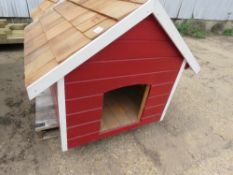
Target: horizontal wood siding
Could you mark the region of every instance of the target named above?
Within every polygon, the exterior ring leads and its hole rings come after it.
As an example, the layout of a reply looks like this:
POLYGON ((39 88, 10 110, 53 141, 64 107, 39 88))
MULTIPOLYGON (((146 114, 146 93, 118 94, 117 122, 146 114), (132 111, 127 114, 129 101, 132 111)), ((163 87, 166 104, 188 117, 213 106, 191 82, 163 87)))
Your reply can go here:
POLYGON ((141 22, 140 27, 143 28, 143 32, 140 32, 137 27, 131 29, 130 32, 127 33, 127 35, 125 35, 118 39, 121 40, 125 41, 136 40, 154 41, 163 40, 161 41, 167 40, 168 42, 168 38, 165 32, 161 27, 156 27, 160 24, 157 21, 153 20, 145 20, 142 24, 141 22), (147 26, 150 25, 150 27, 147 26), (153 31, 153 32, 150 31, 154 30, 153 31))
POLYGON ((90 142, 109 137, 113 135, 119 134, 125 131, 128 131, 142 126, 146 124, 148 124, 154 122, 159 122, 160 118, 160 115, 156 115, 156 114, 152 116, 151 116, 148 118, 146 118, 142 119, 140 123, 138 123, 128 126, 120 128, 115 129, 110 132, 105 132, 101 133, 101 134, 97 132, 91 133, 87 135, 85 135, 81 137, 76 137, 69 139, 68 144, 69 142, 69 148, 73 148, 81 145, 90 143, 90 142))
POLYGON ((129 31, 123 36, 108 46, 88 61, 65 77, 66 106, 68 135, 68 147, 71 148, 91 141, 109 136, 123 131, 127 129, 132 129, 140 126, 144 124, 159 120, 169 95, 182 63, 183 58, 156 21, 151 16, 129 31), (144 111, 140 121, 132 126, 121 128, 107 132, 100 132, 100 123, 102 114, 103 98, 104 93, 118 88, 138 84, 145 84, 151 87, 144 111), (148 31, 145 34, 144 30, 148 31))
POLYGON ((167 72, 161 72, 136 75, 128 76, 121 76, 113 78, 105 79, 97 79, 90 81, 85 81, 69 83, 66 83, 66 94, 67 98, 83 97, 101 93, 106 92, 113 89, 122 87, 126 86, 130 84, 132 85, 141 84, 145 84, 149 82, 153 85, 158 84, 164 83, 171 82, 176 78, 178 71, 169 71, 167 72))
POLYGON ((154 114, 161 114, 162 113, 165 106, 165 104, 160 104, 162 105, 152 106, 150 107, 148 106, 145 108, 143 117, 146 118, 154 114))
MULTIPOLYGON (((180 67, 179 66, 180 57, 167 57, 159 58, 161 57, 156 57, 154 58, 146 58, 136 59, 126 60, 116 61, 112 61, 97 63, 91 63, 87 65, 89 66, 81 66, 79 70, 78 68, 80 74, 82 75, 76 78, 74 74, 70 76, 68 81, 71 81, 73 84, 75 80, 76 81, 81 82, 81 81, 102 80, 111 78, 115 78, 127 75, 129 76, 147 74, 155 72, 164 72, 173 71, 180 67), (118 71, 112 71, 113 67, 115 67, 120 70, 118 71), (171 64, 167 65, 168 61, 171 64), (130 68, 128 67, 130 64, 130 68), (87 73, 85 72, 90 71, 87 73), (107 74, 105 73, 108 72, 107 74)), ((139 47, 137 47, 137 49, 142 49, 139 47)))
POLYGON ((100 123, 99 121, 95 121, 93 122, 92 122, 85 124, 72 127, 69 127, 68 129, 68 133, 67 131, 68 138, 81 137, 82 137, 91 133, 92 133, 96 132, 100 130, 100 123))
POLYGON ((149 107, 154 106, 155 106, 163 104, 166 104, 168 98, 170 94, 169 95, 169 91, 167 94, 159 94, 155 96, 151 96, 149 95, 146 105, 147 106, 151 106, 149 107))
POLYGON ((100 108, 98 108, 83 112, 71 114, 69 115, 67 115, 67 125, 70 126, 74 126, 78 124, 82 125, 83 124, 89 123, 91 121, 95 121, 100 120, 100 117, 102 113, 102 107, 100 108))
POLYGON ((164 94, 171 91, 172 87, 173 87, 173 83, 172 82, 168 82, 168 83, 153 85, 151 89, 150 94, 152 96, 154 96, 158 94, 164 94))
POLYGON ((85 112, 89 110, 90 109, 95 109, 101 106, 102 104, 102 94, 98 94, 94 96, 89 96, 77 98, 71 99, 67 99, 66 103, 67 105, 67 109, 66 107, 67 113, 68 115, 72 114, 85 112))

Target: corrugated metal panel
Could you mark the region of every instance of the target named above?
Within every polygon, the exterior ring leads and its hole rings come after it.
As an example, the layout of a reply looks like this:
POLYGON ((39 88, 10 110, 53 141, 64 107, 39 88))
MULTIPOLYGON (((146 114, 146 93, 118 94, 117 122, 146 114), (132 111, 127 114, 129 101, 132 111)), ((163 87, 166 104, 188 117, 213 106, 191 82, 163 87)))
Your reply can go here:
POLYGON ((190 19, 193 18, 193 11, 195 6, 196 0, 183 0, 181 6, 178 16, 178 18, 186 19, 190 19))
POLYGON ((165 0, 159 0, 163 6, 165 4, 165 0))
POLYGON ((13 14, 11 6, 10 1, 6 0, 1 0, 0 3, 0 13, 1 13, 3 17, 13 16, 13 14))
POLYGON ((218 20, 229 19, 230 13, 233 13, 233 9, 231 5, 232 4, 232 0, 204 0, 206 1, 200 0, 196 0, 196 2, 193 14, 195 19, 207 19, 218 20))
MULTIPOLYGON (((171 18, 190 19, 192 18, 197 19, 221 20, 225 20, 229 19, 233 20, 233 0, 159 0, 165 8, 171 18)), ((40 0, 0 0, 0 17, 29 17, 28 11, 30 12, 42 1, 40 0)))
POLYGON ((228 11, 229 17, 230 18, 228 19, 233 20, 233 2, 232 0, 230 7, 229 5, 229 11, 228 9, 229 13, 228 11))
POLYGON ((203 4, 202 6, 203 1, 201 0, 197 1, 199 2, 195 9, 197 16, 196 18, 199 19, 203 19, 201 18, 208 19, 212 19, 216 20, 227 19, 229 18, 229 14, 233 12, 233 9, 230 9, 231 3, 232 5, 232 0, 215 0, 213 4, 213 1, 211 0, 207 0, 205 7, 209 7, 207 8, 203 8, 203 4), (202 12, 200 16, 199 13, 201 11, 202 9, 202 12))
POLYGON ((42 1, 40 0, 27 0, 28 6, 30 13, 31 13, 34 8, 38 6, 38 4, 42 1))
POLYGON ((15 16, 17 16, 28 17, 29 15, 29 13, 26 0, 11 0, 12 8, 12 10, 15 16))
POLYGON ((182 2, 182 0, 165 0, 165 5, 164 5, 166 10, 170 17, 175 18, 177 18, 182 2))
POLYGON ((27 4, 26 0, 0 0, 0 13, 2 17, 28 17, 29 13, 28 12, 27 4))

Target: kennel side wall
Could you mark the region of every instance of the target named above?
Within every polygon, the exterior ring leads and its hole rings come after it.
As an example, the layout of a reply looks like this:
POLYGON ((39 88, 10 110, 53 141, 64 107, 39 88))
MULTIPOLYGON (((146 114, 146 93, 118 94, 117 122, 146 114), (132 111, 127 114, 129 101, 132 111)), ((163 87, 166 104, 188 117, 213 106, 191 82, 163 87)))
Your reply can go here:
POLYGON ((153 16, 149 17, 136 26, 90 59, 85 63, 69 74, 65 78, 66 111, 67 121, 67 128, 68 148, 72 148, 96 140, 119 133, 126 130, 138 127, 144 124, 160 120, 161 115, 166 104, 172 88, 182 64, 183 59, 181 55, 174 45, 160 26, 155 20, 153 16), (146 84, 151 86, 150 90, 140 122, 134 125, 121 128, 104 133, 100 132, 103 101, 104 93, 118 88, 138 84, 146 84))
POLYGON ((53 101, 55 114, 56 116, 56 118, 59 124, 59 116, 58 101, 58 97, 57 93, 58 95, 57 88, 57 84, 55 84, 51 86, 50 89, 51 94, 53 101))

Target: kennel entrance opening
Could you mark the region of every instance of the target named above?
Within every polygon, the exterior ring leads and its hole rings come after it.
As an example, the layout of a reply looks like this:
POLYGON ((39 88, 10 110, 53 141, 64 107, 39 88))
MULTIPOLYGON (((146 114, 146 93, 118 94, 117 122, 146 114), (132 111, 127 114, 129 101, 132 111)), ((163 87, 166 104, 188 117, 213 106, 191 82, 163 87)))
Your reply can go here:
POLYGON ((118 128, 126 126, 134 123, 139 122, 140 118, 142 114, 149 91, 149 86, 147 85, 136 85, 132 86, 129 86, 113 90, 106 93, 104 95, 103 112, 101 122, 101 130, 104 131, 118 128))

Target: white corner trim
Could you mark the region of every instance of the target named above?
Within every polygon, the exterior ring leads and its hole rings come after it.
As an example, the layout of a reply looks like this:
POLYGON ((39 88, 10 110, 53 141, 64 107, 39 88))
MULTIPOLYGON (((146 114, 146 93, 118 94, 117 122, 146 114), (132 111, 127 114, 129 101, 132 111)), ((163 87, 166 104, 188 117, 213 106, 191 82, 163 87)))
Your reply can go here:
POLYGON ((178 31, 168 15, 167 14, 166 12, 159 1, 160 0, 154 0, 154 11, 153 13, 155 17, 163 28, 167 34, 176 46, 177 48, 186 60, 195 73, 197 73, 200 71, 200 67, 197 61, 194 57, 192 53, 187 45, 178 31))
POLYGON ((63 78, 66 75, 82 64, 94 55, 111 43, 125 33, 144 19, 148 16, 153 13, 154 7, 154 0, 150 0, 136 10, 120 21, 101 35, 81 49, 55 68, 46 74, 29 86, 27 88, 28 95, 31 100, 53 84, 57 82, 58 80, 63 78))
POLYGON ((170 95, 167 102, 161 117, 160 121, 164 120, 164 118, 169 106, 170 106, 171 101, 173 97, 179 83, 185 69, 186 64, 186 60, 184 60, 182 64, 176 79, 171 91, 170 95))
POLYGON ((64 78, 57 82, 57 88, 58 102, 59 118, 60 134, 61 139, 62 151, 64 151, 64 152, 68 150, 67 141, 67 128, 66 117, 66 113, 65 96, 65 89, 64 78))

